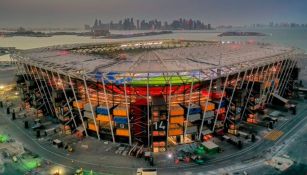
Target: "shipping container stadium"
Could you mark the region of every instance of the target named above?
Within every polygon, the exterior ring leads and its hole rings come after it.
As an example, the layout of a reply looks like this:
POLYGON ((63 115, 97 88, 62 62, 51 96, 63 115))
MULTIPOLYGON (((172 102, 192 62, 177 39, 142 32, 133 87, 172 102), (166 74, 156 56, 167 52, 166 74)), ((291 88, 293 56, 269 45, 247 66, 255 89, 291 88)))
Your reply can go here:
POLYGON ((95 137, 100 140, 108 140, 112 142, 132 144, 137 143, 149 148, 154 152, 164 152, 169 146, 205 140, 213 135, 222 135, 227 133, 237 135, 239 125, 243 123, 257 123, 257 113, 272 101, 273 96, 281 98, 290 94, 293 87, 293 81, 298 77, 297 60, 298 49, 290 48, 252 41, 242 42, 171 40, 152 40, 150 41, 134 41, 88 44, 61 45, 22 51, 11 56, 18 68, 17 75, 17 84, 22 94, 23 105, 27 110, 36 109, 36 117, 46 117, 51 120, 56 120, 61 123, 64 134, 71 134, 80 137, 95 137))

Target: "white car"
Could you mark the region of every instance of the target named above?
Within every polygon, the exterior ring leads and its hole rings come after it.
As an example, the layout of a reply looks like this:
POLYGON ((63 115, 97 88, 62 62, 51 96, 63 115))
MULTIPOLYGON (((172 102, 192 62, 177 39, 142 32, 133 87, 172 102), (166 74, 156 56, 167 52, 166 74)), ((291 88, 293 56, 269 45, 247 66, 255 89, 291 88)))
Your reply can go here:
POLYGON ((138 168, 137 170, 137 174, 135 175, 157 175, 157 170, 154 168, 138 168))

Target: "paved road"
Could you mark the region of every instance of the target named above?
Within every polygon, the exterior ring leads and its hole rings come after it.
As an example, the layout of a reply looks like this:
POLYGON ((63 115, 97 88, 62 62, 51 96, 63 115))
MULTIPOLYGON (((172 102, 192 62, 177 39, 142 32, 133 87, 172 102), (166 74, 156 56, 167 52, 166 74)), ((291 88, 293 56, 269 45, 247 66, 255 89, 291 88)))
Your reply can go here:
POLYGON ((202 174, 202 173, 234 165, 237 163, 247 163, 253 161, 257 161, 257 159, 263 159, 266 152, 270 150, 272 151, 280 145, 286 140, 292 137, 297 131, 303 127, 306 127, 307 121, 307 110, 306 106, 300 113, 291 120, 286 122, 282 125, 277 128, 274 128, 284 132, 284 134, 278 139, 276 141, 262 140, 258 142, 252 146, 236 153, 227 157, 206 162, 206 165, 182 169, 180 173, 169 170, 161 170, 162 174, 202 174))
POLYGON ((122 174, 132 174, 136 172, 134 167, 130 169, 128 168, 123 168, 116 166, 116 164, 115 163, 113 167, 107 166, 109 167, 106 167, 102 164, 97 164, 88 162, 84 162, 72 159, 67 156, 54 152, 44 147, 40 144, 38 143, 37 139, 33 139, 29 134, 25 132, 23 128, 21 128, 14 122, 10 119, 10 116, 4 115, 4 110, 0 110, 0 132, 4 133, 8 133, 12 138, 14 138, 24 144, 25 147, 32 152, 37 154, 44 158, 45 159, 56 164, 63 165, 68 168, 72 169, 76 169, 82 167, 82 168, 92 170, 103 173, 122 174))
MULTIPOLYGON (((164 168, 159 168, 159 174, 187 174, 191 173, 195 174, 209 171, 227 166, 230 166, 236 163, 248 162, 254 158, 261 158, 265 153, 264 151, 270 148, 275 145, 280 144, 286 139, 292 136, 295 132, 298 129, 306 124, 306 120, 307 112, 306 108, 300 110, 301 112, 296 116, 292 119, 286 122, 277 129, 282 131, 285 133, 279 139, 274 142, 266 140, 261 140, 257 142, 251 146, 246 148, 242 150, 226 156, 220 157, 207 161, 205 165, 201 166, 196 165, 192 164, 185 165, 184 167, 172 166, 164 168)), ((114 165, 115 166, 106 166, 103 164, 97 164, 93 163, 74 160, 73 161, 67 156, 62 155, 51 151, 43 147, 34 139, 25 132, 23 128, 21 128, 12 121, 6 115, 0 115, 4 120, 0 120, 0 129, 6 133, 10 133, 12 137, 17 139, 26 145, 24 146, 33 152, 38 154, 44 158, 52 162, 63 165, 67 167, 75 169, 81 167, 92 170, 105 173, 120 174, 135 174, 135 168, 125 168, 114 165)))

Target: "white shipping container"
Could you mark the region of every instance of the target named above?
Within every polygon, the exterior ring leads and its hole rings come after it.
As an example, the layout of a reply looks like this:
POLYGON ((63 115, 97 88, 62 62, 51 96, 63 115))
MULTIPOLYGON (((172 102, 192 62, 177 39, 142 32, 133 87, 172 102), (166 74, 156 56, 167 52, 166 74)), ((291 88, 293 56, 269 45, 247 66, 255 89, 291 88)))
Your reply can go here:
POLYGON ((202 119, 201 118, 201 115, 199 114, 191 114, 193 115, 189 115, 188 120, 192 122, 198 120, 202 119))
POLYGON ((214 116, 214 111, 209 111, 205 112, 205 118, 209 118, 214 116))
MULTIPOLYGON (((87 103, 86 105, 85 103, 84 110, 87 111, 91 112, 91 108, 89 103, 87 103)), ((97 106, 92 104, 93 112, 97 111, 96 110, 96 108, 97 106)))
POLYGON ((188 128, 187 126, 186 134, 190 134, 198 132, 197 131, 197 126, 189 126, 188 128))
MULTIPOLYGON (((84 113, 84 117, 91 118, 93 118, 93 116, 91 112, 85 111, 84 113)), ((94 116, 96 115, 95 113, 94 116)))

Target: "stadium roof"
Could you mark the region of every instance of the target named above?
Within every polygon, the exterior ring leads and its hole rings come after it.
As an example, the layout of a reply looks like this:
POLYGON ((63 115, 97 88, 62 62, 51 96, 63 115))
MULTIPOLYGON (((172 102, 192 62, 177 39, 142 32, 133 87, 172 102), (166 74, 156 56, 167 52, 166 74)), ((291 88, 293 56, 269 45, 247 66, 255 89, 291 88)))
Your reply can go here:
POLYGON ((179 72, 188 72, 213 70, 219 68, 224 72, 234 72, 271 63, 286 58, 285 56, 293 54, 295 49, 267 44, 252 42, 215 42, 201 41, 156 40, 152 41, 137 41, 127 42, 84 44, 64 45, 26 50, 14 56, 28 64, 36 64, 36 66, 43 67, 61 72, 73 73, 84 73, 88 75, 98 73, 109 73, 114 72, 126 74, 139 74, 156 73, 179 72))

